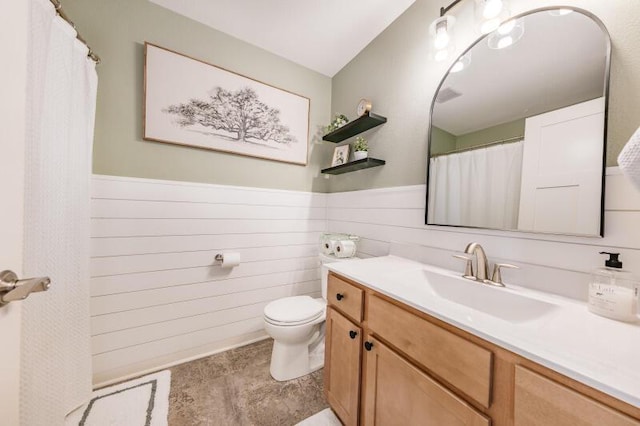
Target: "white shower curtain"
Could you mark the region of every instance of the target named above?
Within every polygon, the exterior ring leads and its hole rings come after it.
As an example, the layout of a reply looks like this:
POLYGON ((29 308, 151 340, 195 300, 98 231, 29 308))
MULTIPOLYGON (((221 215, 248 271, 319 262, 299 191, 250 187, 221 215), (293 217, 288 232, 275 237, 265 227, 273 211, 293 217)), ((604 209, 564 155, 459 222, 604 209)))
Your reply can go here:
POLYGON ((87 56, 87 47, 76 39, 76 32, 58 16, 49 0, 31 0, 31 11, 27 103, 27 138, 26 145, 24 271, 27 276, 50 276, 53 284, 48 292, 32 296, 23 302, 21 365, 21 424, 31 426, 48 425, 63 425, 66 414, 88 400, 91 392, 91 366, 89 316, 89 191, 97 80, 95 65, 87 56))
POLYGON ((430 158, 429 179, 429 200, 428 223, 433 224, 467 226, 501 229, 517 229, 521 179, 523 141, 451 154, 430 158))

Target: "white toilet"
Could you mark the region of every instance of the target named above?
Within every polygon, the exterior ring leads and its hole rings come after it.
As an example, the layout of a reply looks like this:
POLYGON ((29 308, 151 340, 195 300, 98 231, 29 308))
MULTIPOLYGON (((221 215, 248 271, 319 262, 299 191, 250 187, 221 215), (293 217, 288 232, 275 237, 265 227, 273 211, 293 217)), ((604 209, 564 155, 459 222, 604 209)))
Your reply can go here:
POLYGON ((323 367, 324 363, 324 345, 326 310, 327 282, 328 269, 323 265, 328 263, 351 260, 356 258, 338 259, 320 253, 322 298, 316 299, 306 296, 296 296, 279 299, 268 304, 264 310, 264 326, 266 331, 274 340, 270 369, 270 373, 275 380, 282 381, 289 380, 306 375, 323 367))

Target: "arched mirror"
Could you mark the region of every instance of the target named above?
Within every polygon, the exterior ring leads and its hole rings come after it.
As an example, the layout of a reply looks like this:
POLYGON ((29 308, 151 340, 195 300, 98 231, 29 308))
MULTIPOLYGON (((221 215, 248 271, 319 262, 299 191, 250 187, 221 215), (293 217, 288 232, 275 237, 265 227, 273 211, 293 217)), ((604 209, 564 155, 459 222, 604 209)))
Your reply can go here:
POLYGON ((606 121, 610 54, 610 41, 607 31, 598 19, 583 10, 565 8, 537 10, 514 18, 478 41, 459 58, 442 80, 432 105, 428 168, 426 224, 561 234, 595 236, 602 235, 606 121))

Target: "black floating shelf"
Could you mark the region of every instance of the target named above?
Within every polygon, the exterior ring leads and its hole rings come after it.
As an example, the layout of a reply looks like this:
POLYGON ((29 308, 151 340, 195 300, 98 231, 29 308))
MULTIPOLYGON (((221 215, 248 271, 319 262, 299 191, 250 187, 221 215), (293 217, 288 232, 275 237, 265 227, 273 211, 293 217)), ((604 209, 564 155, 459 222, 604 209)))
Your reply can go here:
POLYGON ((382 116, 370 113, 368 115, 364 115, 353 121, 348 123, 336 130, 323 136, 323 140, 336 143, 343 141, 351 137, 370 129, 383 124, 387 121, 387 118, 382 116))
POLYGON ((372 158, 367 157, 367 158, 359 160, 354 161, 340 165, 328 168, 321 170, 322 174, 331 174, 336 175, 355 171, 384 165, 386 162, 383 160, 372 158))

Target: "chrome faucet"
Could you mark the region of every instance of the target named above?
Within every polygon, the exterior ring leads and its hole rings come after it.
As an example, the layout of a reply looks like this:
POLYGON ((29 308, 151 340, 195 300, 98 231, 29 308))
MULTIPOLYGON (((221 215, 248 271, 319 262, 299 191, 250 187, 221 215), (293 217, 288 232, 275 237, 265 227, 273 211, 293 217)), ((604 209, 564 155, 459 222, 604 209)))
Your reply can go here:
POLYGON ((475 255, 477 262, 477 270, 475 276, 476 280, 482 282, 488 281, 488 277, 487 273, 488 269, 488 263, 486 255, 484 250, 480 244, 474 242, 467 245, 465 249, 465 253, 468 254, 475 255))

